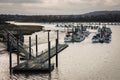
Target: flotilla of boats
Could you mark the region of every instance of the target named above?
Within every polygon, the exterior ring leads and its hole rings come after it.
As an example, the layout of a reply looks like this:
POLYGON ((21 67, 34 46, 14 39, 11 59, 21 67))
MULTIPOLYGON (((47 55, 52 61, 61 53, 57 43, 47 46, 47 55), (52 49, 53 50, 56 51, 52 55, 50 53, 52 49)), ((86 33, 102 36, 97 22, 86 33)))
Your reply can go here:
MULTIPOLYGON (((66 24, 62 23, 64 24, 60 23, 56 25, 56 27, 60 27, 63 28, 61 27, 66 28, 73 28, 77 26, 81 26, 81 24, 76 24, 78 23, 74 24, 73 23, 69 24, 66 24)), ((100 27, 97 25, 84 25, 84 28, 91 29, 98 29, 100 27)))
POLYGON ((111 33, 112 33, 111 29, 104 26, 101 28, 99 28, 97 34, 94 35, 92 39, 93 44, 94 43, 98 43, 98 42, 102 43, 106 42, 104 43, 109 43, 111 40, 111 33))
POLYGON ((86 30, 86 27, 83 27, 83 25, 79 26, 75 26, 70 30, 68 30, 65 37, 64 38, 64 42, 80 42, 84 40, 86 36, 87 37, 89 35, 89 31, 86 30))
POLYGON ((100 43, 98 42, 103 43, 105 43, 103 42, 108 43, 111 41, 111 33, 112 33, 111 29, 105 26, 104 25, 101 29, 100 25, 84 25, 83 27, 83 24, 57 24, 56 27, 62 27, 67 28, 67 30, 66 34, 64 38, 64 42, 81 42, 82 41, 90 34, 89 29, 93 30, 97 30, 97 32, 92 38, 92 42, 95 43, 100 43))

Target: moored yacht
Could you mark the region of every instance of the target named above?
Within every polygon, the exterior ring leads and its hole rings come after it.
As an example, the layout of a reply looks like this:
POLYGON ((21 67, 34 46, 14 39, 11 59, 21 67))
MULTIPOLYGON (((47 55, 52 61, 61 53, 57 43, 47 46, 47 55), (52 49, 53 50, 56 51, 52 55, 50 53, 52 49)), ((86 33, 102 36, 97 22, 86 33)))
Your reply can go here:
POLYGON ((72 35, 69 34, 71 33, 67 33, 65 37, 64 38, 64 42, 72 42, 72 35))
POLYGON ((110 28, 103 27, 98 29, 98 33, 94 36, 93 35, 92 42, 97 42, 104 43, 102 42, 109 43, 111 40, 111 34, 112 32, 110 28))

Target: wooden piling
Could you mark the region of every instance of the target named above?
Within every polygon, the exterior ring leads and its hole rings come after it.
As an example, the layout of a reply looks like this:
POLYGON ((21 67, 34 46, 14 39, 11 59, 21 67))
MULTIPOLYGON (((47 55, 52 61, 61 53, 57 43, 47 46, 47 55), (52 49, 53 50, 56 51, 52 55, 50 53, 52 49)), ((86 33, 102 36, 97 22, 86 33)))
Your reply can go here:
POLYGON ((59 31, 57 29, 57 33, 56 46, 56 67, 58 67, 58 50, 59 38, 59 31))
POLYGON ((51 46, 50 41, 50 30, 48 30, 48 54, 49 60, 48 58, 49 66, 49 74, 51 71, 51 65, 50 52, 50 44, 51 46))
POLYGON ((51 44, 49 40, 48 45, 48 53, 49 61, 48 59, 49 63, 49 72, 51 72, 51 63, 50 52, 50 46, 51 44))
POLYGON ((11 50, 9 49, 10 47, 10 42, 9 44, 10 40, 9 38, 10 34, 8 32, 7 37, 7 51, 11 50))
POLYGON ((48 43, 50 40, 50 30, 48 30, 48 43))
POLYGON ((17 65, 19 65, 19 40, 17 38, 17 65))
POLYGON ((59 42, 59 30, 57 30, 57 34, 58 44, 59 42))
POLYGON ((10 52, 9 57, 9 63, 10 75, 12 74, 12 47, 10 41, 9 44, 9 54, 10 52))
POLYGON ((31 37, 29 37, 29 59, 31 59, 31 37))
POLYGON ((56 67, 58 67, 58 39, 56 39, 56 67))
POLYGON ((38 38, 36 34, 36 58, 38 55, 38 38))

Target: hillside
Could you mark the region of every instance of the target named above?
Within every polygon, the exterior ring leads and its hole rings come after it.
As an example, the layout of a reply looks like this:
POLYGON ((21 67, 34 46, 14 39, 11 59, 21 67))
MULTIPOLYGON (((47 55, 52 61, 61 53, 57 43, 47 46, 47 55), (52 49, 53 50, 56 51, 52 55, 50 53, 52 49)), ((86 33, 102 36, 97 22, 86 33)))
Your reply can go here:
POLYGON ((92 12, 80 15, 4 15, 6 14, 0 15, 0 21, 12 21, 27 22, 120 22, 120 11, 94 11, 96 12, 92 12))
POLYGON ((120 11, 93 11, 95 12, 90 12, 82 15, 85 16, 92 16, 105 15, 110 15, 108 14, 115 15, 120 15, 120 11))

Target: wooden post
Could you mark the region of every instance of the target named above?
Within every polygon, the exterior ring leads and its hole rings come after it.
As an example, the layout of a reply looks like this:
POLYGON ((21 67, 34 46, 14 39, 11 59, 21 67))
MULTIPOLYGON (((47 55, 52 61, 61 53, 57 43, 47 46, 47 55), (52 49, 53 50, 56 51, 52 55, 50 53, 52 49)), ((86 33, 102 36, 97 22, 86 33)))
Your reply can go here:
POLYGON ((48 45, 48 51, 49 63, 49 72, 51 72, 51 62, 50 51, 50 46, 51 44, 49 40, 48 45))
POLYGON ((29 59, 31 59, 31 37, 29 37, 29 59))
POLYGON ((12 47, 10 41, 9 43, 9 53, 10 51, 9 58, 9 65, 10 63, 9 67, 10 71, 10 76, 12 73, 12 47))
POLYGON ((57 33, 56 46, 56 67, 58 67, 58 50, 59 38, 59 31, 57 29, 57 33))
POLYGON ((17 38, 17 66, 19 63, 19 40, 17 38))
POLYGON ((50 30, 48 30, 48 43, 50 40, 50 30))
POLYGON ((38 43, 37 34, 36 37, 36 58, 38 55, 38 43))
POLYGON ((58 67, 58 39, 56 39, 56 67, 58 67))
POLYGON ((51 71, 51 65, 50 52, 50 44, 51 46, 50 41, 50 33, 49 35, 50 31, 49 29, 48 31, 48 51, 49 63, 48 62, 49 66, 49 74, 51 71))
POLYGON ((8 32, 7 37, 7 51, 11 50, 9 49, 10 47, 10 43, 9 36, 10 34, 8 32))
POLYGON ((59 45, 59 30, 57 30, 57 35, 58 43, 59 45))

